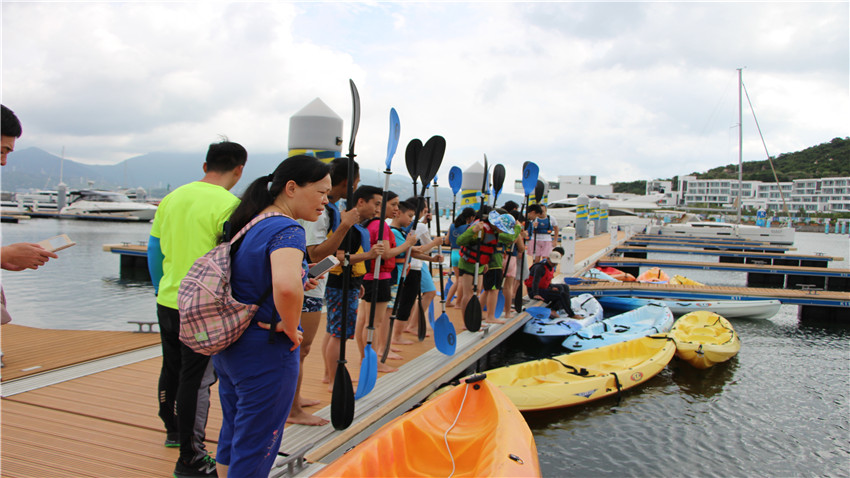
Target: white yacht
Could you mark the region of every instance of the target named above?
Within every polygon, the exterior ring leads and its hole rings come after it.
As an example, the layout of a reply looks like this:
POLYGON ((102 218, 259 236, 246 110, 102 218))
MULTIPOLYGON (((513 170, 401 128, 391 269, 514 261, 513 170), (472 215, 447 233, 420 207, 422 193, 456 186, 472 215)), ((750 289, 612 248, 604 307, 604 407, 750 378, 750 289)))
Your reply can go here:
POLYGON ((148 221, 153 219, 157 208, 155 205, 133 201, 123 194, 109 191, 93 190, 81 190, 71 192, 71 203, 60 211, 60 215, 71 216, 88 216, 96 218, 148 221))
POLYGON ((647 234, 658 235, 665 237, 688 237, 711 238, 736 238, 781 245, 793 245, 796 231, 790 227, 760 227, 753 225, 736 224, 723 222, 687 222, 685 223, 672 223, 661 225, 653 225, 648 228, 647 234))

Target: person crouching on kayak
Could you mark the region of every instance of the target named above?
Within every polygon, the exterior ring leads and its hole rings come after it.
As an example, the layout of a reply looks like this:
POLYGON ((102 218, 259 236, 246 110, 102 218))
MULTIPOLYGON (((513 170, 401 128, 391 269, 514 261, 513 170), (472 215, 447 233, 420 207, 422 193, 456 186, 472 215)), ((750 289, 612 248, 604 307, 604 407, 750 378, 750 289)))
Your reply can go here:
POLYGON ((549 256, 532 265, 530 269, 530 276, 525 282, 529 292, 529 296, 535 299, 544 301, 551 310, 551 318, 568 316, 573 318, 574 314, 570 304, 570 291, 568 285, 552 283, 554 272, 565 252, 563 248, 559 246, 553 248, 549 256))

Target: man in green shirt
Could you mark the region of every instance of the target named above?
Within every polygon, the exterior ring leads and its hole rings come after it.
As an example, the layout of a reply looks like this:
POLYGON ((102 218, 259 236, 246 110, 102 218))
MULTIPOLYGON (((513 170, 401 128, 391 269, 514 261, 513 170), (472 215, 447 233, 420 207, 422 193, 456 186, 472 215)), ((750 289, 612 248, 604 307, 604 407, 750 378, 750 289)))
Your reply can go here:
POLYGON ((157 313, 163 352, 163 360, 159 383, 159 413, 167 432, 165 447, 181 447, 174 474, 179 478, 201 476, 217 476, 215 462, 207 453, 204 442, 209 408, 210 389, 216 378, 209 356, 196 353, 179 341, 179 315, 177 299, 180 282, 196 260, 218 244, 225 223, 240 200, 228 191, 236 185, 241 177, 247 158, 247 151, 237 143, 225 141, 210 145, 203 168, 205 174, 202 179, 182 186, 169 194, 160 202, 151 229, 148 247, 148 264, 157 297, 157 313))

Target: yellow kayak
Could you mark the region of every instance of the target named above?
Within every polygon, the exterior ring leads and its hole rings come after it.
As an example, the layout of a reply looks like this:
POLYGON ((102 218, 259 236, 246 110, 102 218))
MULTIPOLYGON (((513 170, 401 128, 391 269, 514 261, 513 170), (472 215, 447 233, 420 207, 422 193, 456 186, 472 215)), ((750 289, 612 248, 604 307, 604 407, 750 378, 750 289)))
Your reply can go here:
POLYGON ((704 284, 699 282, 677 274, 670 279, 669 284, 686 285, 703 286, 704 284))
POLYGON ((388 423, 376 431, 368 438, 314 475, 327 477, 442 476, 499 477, 541 476, 536 446, 531 432, 521 413, 500 390, 481 374, 467 378, 464 382, 388 423))
POLYGON ((675 352, 675 344, 663 333, 569 354, 502 367, 485 372, 489 381, 498 386, 521 411, 553 409, 581 404, 617 393, 645 382, 660 372, 671 360, 675 352))
POLYGON ((715 313, 707 311, 695 311, 682 316, 676 321, 669 335, 675 339, 677 350, 676 355, 696 367, 702 369, 709 368, 715 364, 729 360, 737 354, 741 346, 739 337, 727 319, 715 313))

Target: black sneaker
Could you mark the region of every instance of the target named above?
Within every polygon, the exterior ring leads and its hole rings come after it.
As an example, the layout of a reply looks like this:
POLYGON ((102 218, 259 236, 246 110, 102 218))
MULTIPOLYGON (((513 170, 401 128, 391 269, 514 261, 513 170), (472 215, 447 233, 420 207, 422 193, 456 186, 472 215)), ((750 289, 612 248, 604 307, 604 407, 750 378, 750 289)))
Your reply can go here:
POLYGON ((216 464, 215 460, 207 454, 203 457, 190 465, 185 465, 182 459, 178 459, 174 472, 174 478, 180 478, 207 477, 217 477, 216 464))
POLYGON ((180 446, 179 434, 175 432, 176 433, 168 433, 166 438, 164 442, 164 447, 174 448, 180 446))

